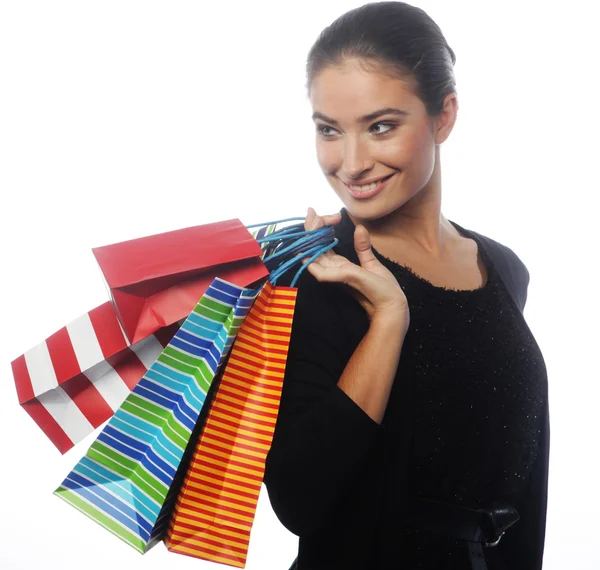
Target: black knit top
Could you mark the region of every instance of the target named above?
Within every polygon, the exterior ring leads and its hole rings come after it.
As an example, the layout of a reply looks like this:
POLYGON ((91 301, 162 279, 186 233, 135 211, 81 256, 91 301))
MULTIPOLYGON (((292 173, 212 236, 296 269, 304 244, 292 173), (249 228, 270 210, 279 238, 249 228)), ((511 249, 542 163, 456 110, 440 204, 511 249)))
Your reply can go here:
MULTIPOLYGON (((536 461, 548 380, 542 355, 522 315, 499 276, 491 259, 477 242, 489 276, 484 286, 475 290, 452 290, 437 286, 376 252, 376 257, 394 273, 407 298, 410 310, 410 326, 405 338, 396 375, 382 424, 378 425, 336 385, 344 367, 369 325, 361 306, 336 284, 320 284, 307 272, 299 282, 299 291, 281 408, 265 479, 276 514, 290 530, 300 536, 299 570, 325 568, 468 570, 470 566, 464 542, 414 529, 402 519, 407 497, 421 497, 477 508, 489 506, 495 500, 507 501, 522 514, 526 504, 530 476, 536 461)), ((485 550, 489 570, 516 570, 519 566, 516 535, 528 530, 521 520, 509 529, 497 547, 485 550)), ((344 208, 342 222, 335 228, 341 243, 335 251, 358 263, 352 248, 353 224, 344 208)), ((452 221, 461 235, 477 239, 452 221)))

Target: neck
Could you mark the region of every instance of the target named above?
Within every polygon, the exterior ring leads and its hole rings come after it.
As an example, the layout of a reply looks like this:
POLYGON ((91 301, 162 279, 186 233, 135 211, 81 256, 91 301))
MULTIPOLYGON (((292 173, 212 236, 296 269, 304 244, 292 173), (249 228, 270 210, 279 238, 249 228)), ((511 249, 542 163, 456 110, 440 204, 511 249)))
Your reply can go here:
POLYGON ((419 251, 429 256, 442 257, 451 243, 455 243, 460 234, 441 212, 441 178, 438 159, 434 171, 428 183, 403 205, 381 217, 374 219, 360 219, 346 210, 355 226, 359 224, 364 225, 371 235, 373 245, 377 250, 377 243, 392 243, 419 251))

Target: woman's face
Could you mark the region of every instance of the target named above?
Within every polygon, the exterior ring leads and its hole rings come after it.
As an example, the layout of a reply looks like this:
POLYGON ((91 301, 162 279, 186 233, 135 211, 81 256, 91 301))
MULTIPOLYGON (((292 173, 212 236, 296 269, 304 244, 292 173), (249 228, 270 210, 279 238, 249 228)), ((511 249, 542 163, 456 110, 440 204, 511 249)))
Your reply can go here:
POLYGON ((324 174, 350 214, 361 220, 373 220, 395 211, 438 177, 432 177, 436 163, 436 145, 444 141, 452 127, 444 113, 441 123, 430 118, 423 103, 413 92, 406 82, 378 73, 364 71, 353 61, 346 60, 341 67, 328 66, 316 76, 311 86, 310 97, 316 129, 316 143, 318 162, 324 174), (351 189, 348 184, 358 185, 389 177, 382 186, 377 183, 361 188, 351 189))

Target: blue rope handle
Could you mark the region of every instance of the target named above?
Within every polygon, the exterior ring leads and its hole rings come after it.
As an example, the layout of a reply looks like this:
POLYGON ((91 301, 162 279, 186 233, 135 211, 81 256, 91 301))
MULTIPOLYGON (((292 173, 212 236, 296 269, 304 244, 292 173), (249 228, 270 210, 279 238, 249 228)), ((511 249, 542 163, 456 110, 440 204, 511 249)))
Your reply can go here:
MULTIPOLYGON (((335 239, 335 235, 333 234, 322 237, 324 236, 316 236, 300 246, 295 246, 280 259, 275 259, 275 264, 278 265, 295 256, 300 253, 306 254, 307 251, 319 246, 323 247, 331 243, 335 239)), ((269 269, 273 270, 274 268, 270 262, 269 269)))
POLYGON ((305 232, 305 235, 299 239, 295 240, 289 245, 284 245, 284 247, 263 260, 265 264, 282 255, 290 252, 298 248, 303 248, 313 242, 319 242, 329 234, 333 235, 332 227, 325 227, 318 230, 314 230, 309 232, 305 232))
MULTIPOLYGON (((319 257, 336 246, 339 242, 335 235, 333 226, 327 226, 314 230, 304 230, 304 224, 296 224, 276 231, 263 238, 255 239, 259 244, 273 242, 279 242, 272 245, 275 249, 274 253, 262 260, 265 264, 279 257, 286 255, 294 255, 291 259, 285 261, 271 272, 268 279, 275 286, 279 277, 308 256, 308 260, 300 267, 291 283, 291 287, 295 287, 297 281, 305 269, 319 257), (332 236, 334 241, 329 242, 332 236)), ((298 221, 305 221, 306 217, 292 217, 268 222, 246 225, 246 228, 251 228, 274 225, 285 222, 298 221)))
POLYGON ((320 230, 308 230, 298 231, 298 226, 293 226, 293 230, 297 233, 289 233, 284 230, 279 231, 281 232, 275 232, 264 238, 256 240, 259 244, 266 241, 278 241, 283 237, 287 239, 293 237, 300 237, 314 233, 320 230))
POLYGON ((339 239, 335 238, 333 243, 323 247, 307 260, 298 271, 295 276, 290 285, 291 287, 295 287, 296 283, 300 276, 303 271, 320 256, 334 247, 339 243, 339 239))
POLYGON ((281 238, 285 237, 285 236, 298 231, 303 230, 304 226, 300 224, 296 225, 294 225, 274 231, 271 235, 275 234, 276 238, 281 238))
MULTIPOLYGON (((319 244, 306 250, 301 252, 292 259, 285 262, 270 274, 269 279, 274 286, 276 283, 277 279, 304 258, 313 254, 314 254, 311 262, 329 249, 335 246, 338 242, 337 237, 333 243, 325 245, 319 244)), ((303 270, 306 267, 302 267, 296 276, 296 279, 303 270)), ((304 265, 308 266, 309 262, 304 265)))
POLYGON ((301 252, 300 252, 293 258, 283 263, 273 271, 269 274, 269 279, 273 284, 273 280, 277 280, 280 276, 286 272, 292 267, 300 262, 307 255, 311 255, 322 247, 322 245, 318 245, 301 252))
POLYGON ((256 224, 246 225, 246 228, 250 228, 262 226, 266 226, 290 221, 305 221, 306 217, 293 217, 291 218, 284 219, 268 222, 260 223, 256 224))
POLYGON ((277 276, 284 272, 301 259, 301 257, 308 255, 331 243, 331 237, 335 238, 332 231, 330 238, 323 235, 330 232, 316 230, 316 235, 309 236, 311 238, 298 245, 298 242, 303 240, 297 240, 291 244, 292 251, 288 251, 286 255, 287 258, 282 259, 276 268, 269 267, 269 270, 277 276))
MULTIPOLYGON (((263 253, 261 257, 263 261, 280 248, 282 244, 291 240, 286 240, 286 236, 293 234, 299 230, 304 230, 304 224, 298 224, 290 226, 277 230, 276 227, 277 222, 272 223, 272 224, 264 226, 261 224, 256 224, 249 227, 254 227, 261 226, 258 230, 252 233, 255 240, 261 247, 263 253)), ((287 219, 292 220, 293 218, 287 219)))

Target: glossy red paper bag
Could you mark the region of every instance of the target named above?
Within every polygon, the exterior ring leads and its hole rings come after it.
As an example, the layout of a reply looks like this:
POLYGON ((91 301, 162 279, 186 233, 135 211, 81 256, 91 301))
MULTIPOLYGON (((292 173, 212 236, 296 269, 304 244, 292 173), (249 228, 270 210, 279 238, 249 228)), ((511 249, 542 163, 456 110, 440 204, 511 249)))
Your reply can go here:
POLYGON ((242 287, 248 286, 269 274, 261 259, 262 249, 239 219, 232 219, 135 239, 92 249, 105 277, 122 326, 130 342, 134 343, 159 329, 186 317, 216 277, 242 287))

